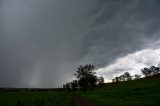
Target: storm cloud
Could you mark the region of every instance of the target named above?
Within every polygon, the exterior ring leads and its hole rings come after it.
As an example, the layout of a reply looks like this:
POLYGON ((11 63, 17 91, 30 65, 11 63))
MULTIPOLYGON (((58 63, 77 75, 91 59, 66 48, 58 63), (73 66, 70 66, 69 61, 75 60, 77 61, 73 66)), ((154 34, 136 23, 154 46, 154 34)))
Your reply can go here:
POLYGON ((0 87, 56 87, 60 86, 67 81, 74 79, 74 74, 77 66, 87 64, 94 64, 97 68, 97 74, 104 76, 106 82, 112 78, 108 76, 115 76, 125 71, 128 71, 132 73, 139 73, 141 68, 146 66, 159 64, 159 58, 158 60, 160 45, 160 14, 160 4, 159 0, 126 0, 122 1, 118 0, 44 0, 1 0, 0 3, 0 73, 0 87))

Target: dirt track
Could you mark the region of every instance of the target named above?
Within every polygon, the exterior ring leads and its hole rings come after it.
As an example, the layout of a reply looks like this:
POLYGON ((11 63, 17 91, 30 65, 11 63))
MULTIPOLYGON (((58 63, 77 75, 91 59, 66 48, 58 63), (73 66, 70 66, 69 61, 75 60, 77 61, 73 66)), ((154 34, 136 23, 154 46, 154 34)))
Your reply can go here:
POLYGON ((71 105, 69 106, 100 106, 96 104, 89 101, 78 95, 76 95, 72 97, 71 105))

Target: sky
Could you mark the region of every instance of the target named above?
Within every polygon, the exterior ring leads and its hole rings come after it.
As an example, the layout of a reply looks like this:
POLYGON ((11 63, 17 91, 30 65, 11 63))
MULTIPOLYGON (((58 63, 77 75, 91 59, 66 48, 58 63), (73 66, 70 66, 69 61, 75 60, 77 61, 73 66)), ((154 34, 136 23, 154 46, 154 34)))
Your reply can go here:
POLYGON ((160 0, 0 0, 0 87, 27 87, 36 88, 40 87, 45 88, 59 87, 63 84, 74 79, 75 79, 74 74, 79 65, 92 64, 96 66, 96 72, 98 76, 103 76, 106 82, 119 75, 127 71, 133 75, 136 74, 141 74, 141 69, 153 65, 157 66, 160 62, 160 0))

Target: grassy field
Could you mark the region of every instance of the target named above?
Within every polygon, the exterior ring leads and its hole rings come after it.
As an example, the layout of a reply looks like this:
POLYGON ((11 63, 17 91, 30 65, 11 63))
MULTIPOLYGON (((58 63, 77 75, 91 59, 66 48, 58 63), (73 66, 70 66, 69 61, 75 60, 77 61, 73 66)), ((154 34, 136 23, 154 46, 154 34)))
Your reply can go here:
POLYGON ((0 92, 0 106, 69 106, 73 94, 79 94, 92 101, 101 105, 99 106, 160 106, 160 75, 150 77, 137 80, 133 80, 129 81, 121 82, 106 84, 102 87, 98 87, 94 90, 87 91, 85 95, 84 93, 80 91, 74 92, 55 91, 31 92, 0 92))
POLYGON ((58 92, 54 91, 56 92, 1 92, 0 95, 0 106, 69 106, 70 101, 71 97, 71 94, 69 93, 58 92))
POLYGON ((105 84, 104 87, 100 88, 95 89, 97 90, 89 91, 85 94, 80 94, 82 95, 86 98, 87 98, 100 104, 103 106, 160 106, 160 75, 157 75, 157 76, 135 80, 123 82, 114 83, 110 84, 105 84))

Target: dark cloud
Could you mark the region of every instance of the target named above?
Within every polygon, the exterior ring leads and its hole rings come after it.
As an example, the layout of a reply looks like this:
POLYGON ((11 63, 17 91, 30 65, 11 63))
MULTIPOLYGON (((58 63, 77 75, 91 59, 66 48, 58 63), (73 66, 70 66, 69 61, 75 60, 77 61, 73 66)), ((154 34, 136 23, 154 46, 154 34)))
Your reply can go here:
MULTIPOLYGON (((92 18, 92 22, 91 27, 93 28, 89 32, 86 37, 86 42, 90 45, 89 48, 91 47, 95 49, 92 52, 92 48, 89 52, 89 56, 93 56, 94 53, 95 60, 90 61, 94 62, 98 59, 102 62, 97 62, 101 65, 99 66, 103 66, 107 64, 110 64, 112 60, 118 58, 116 57, 127 55, 125 54, 131 53, 135 51, 143 49, 146 44, 150 41, 155 40, 159 37, 159 32, 160 24, 159 20, 160 16, 158 13, 160 12, 159 3, 157 0, 155 1, 150 1, 148 0, 144 2, 144 1, 137 0, 133 1, 129 0, 127 2, 125 1, 113 1, 115 2, 107 1, 102 3, 103 4, 101 8, 99 8, 99 11, 94 14, 92 18), (90 41, 89 44, 87 41, 90 41)), ((102 1, 100 1, 100 5, 101 3, 102 1)))
MULTIPOLYGON (((159 0, 127 0, 121 1, 117 0, 113 1, 109 0, 57 0, 50 1, 38 0, 2 0, 0 4, 0 43, 0 65, 1 63, 0 72, 0 86, 19 87, 54 87, 61 86, 65 82, 73 79, 73 73, 78 65, 90 63, 95 64, 97 68, 102 68, 115 62, 115 60, 122 57, 140 50, 147 48, 151 42, 159 40, 160 16, 160 4, 159 0)), ((153 48, 153 44, 148 47, 153 48)))

